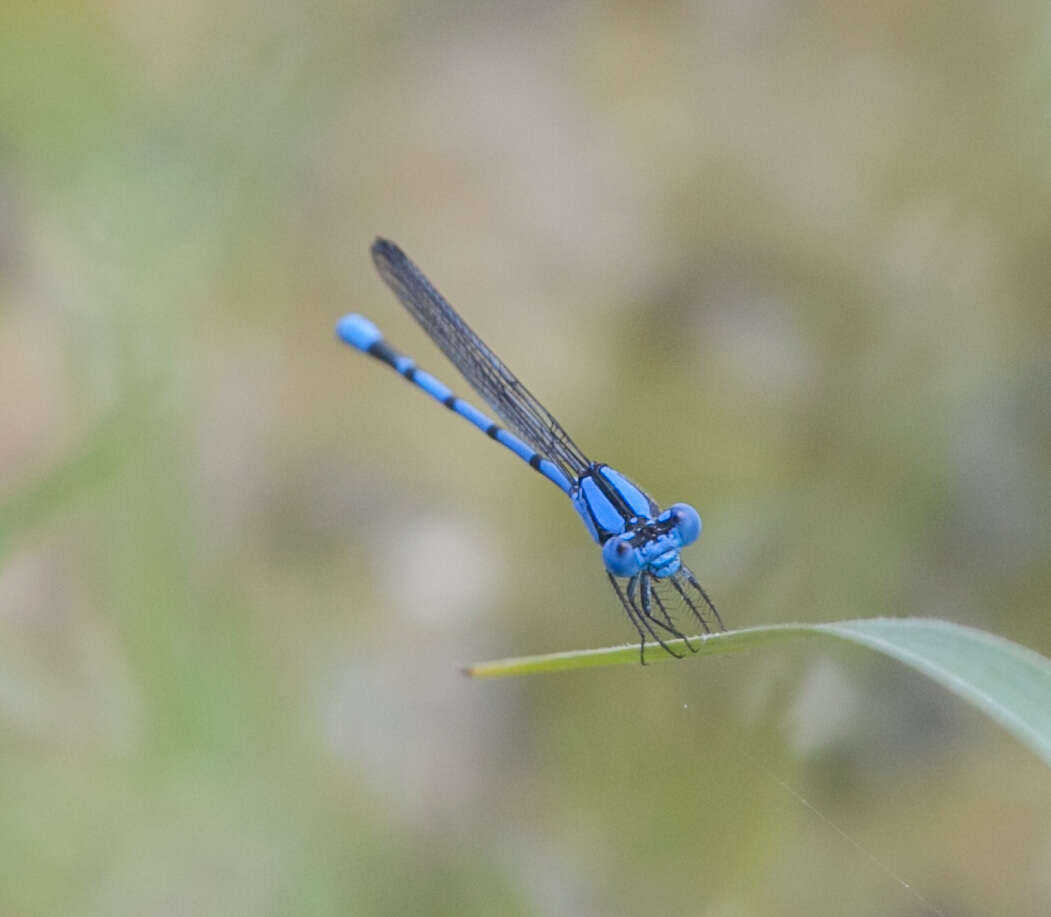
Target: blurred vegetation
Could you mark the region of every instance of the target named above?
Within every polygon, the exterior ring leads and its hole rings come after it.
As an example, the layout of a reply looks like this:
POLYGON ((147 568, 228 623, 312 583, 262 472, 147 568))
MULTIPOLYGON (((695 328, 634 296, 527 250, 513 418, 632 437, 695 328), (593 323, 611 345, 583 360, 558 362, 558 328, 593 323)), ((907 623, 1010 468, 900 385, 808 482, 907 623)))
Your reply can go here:
POLYGON ((1037 758, 926 680, 863 652, 801 645, 779 653, 498 684, 468 683, 456 670, 465 661, 631 640, 589 539, 559 493, 391 376, 333 342, 334 319, 360 309, 450 384, 453 374, 374 276, 366 249, 378 232, 399 241, 594 458, 619 466, 661 500, 695 503, 706 530, 689 559, 732 626, 908 613, 970 623, 1047 653, 1051 644, 1051 360, 1050 18, 1043 5, 585 4, 71 4, 12 1, 0 8, 0 758, 0 913, 605 914, 924 914, 925 906, 777 782, 784 781, 946 914, 1045 913, 1051 908, 1051 788, 1037 758))

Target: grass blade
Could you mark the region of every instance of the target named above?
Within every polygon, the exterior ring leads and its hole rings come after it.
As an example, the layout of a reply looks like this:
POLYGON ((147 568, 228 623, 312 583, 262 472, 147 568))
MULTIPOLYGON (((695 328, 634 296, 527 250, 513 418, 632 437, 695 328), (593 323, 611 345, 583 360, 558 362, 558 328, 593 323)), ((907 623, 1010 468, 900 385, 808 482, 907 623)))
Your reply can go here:
MULTIPOLYGON (((698 651, 692 658, 757 648, 768 644, 808 637, 831 637, 874 649, 919 671, 973 705, 1010 732, 1051 766, 1051 660, 1015 643, 977 629, 937 619, 915 618, 881 618, 820 624, 783 624, 691 637, 698 651)), ((472 678, 491 678, 638 663, 639 646, 631 645, 515 658, 477 664, 463 670, 472 678)), ((655 645, 647 646, 647 662, 675 661, 655 645)), ((684 649, 679 641, 668 641, 673 648, 684 649)))

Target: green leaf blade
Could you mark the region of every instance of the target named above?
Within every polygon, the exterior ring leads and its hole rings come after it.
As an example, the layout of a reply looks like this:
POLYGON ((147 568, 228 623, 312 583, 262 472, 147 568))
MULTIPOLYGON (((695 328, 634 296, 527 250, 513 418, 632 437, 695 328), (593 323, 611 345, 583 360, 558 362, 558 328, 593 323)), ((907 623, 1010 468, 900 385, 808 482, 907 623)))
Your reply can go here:
MULTIPOLYGON (((1029 747, 1051 767, 1051 660, 1015 643, 977 629, 937 619, 913 618, 881 618, 812 625, 784 624, 718 633, 690 638, 698 652, 690 654, 681 640, 668 643, 689 658, 741 651, 804 637, 829 636, 875 650, 920 672, 978 708, 1029 747)), ((475 678, 490 678, 639 663, 638 645, 576 651, 501 660, 464 668, 465 674, 475 678)), ((646 645, 647 662, 675 661, 656 645, 646 645)))
POLYGON ((1030 747, 1051 766, 1051 661, 1030 649, 984 631, 936 619, 881 619, 816 625, 822 631, 879 651, 918 670, 977 707, 1030 747))

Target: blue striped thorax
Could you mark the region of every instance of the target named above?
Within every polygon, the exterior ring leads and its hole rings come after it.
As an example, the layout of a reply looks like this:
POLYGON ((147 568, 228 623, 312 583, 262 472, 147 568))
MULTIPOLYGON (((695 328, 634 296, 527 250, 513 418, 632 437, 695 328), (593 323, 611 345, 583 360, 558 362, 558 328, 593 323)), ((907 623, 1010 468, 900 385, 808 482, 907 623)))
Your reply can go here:
POLYGON ((603 560, 608 571, 617 577, 631 577, 645 569, 660 579, 672 575, 680 569, 679 551, 699 537, 702 525, 699 515, 688 504, 674 504, 662 512, 654 501, 640 488, 620 473, 606 465, 595 463, 579 478, 570 495, 574 506, 595 541, 603 546, 603 560))

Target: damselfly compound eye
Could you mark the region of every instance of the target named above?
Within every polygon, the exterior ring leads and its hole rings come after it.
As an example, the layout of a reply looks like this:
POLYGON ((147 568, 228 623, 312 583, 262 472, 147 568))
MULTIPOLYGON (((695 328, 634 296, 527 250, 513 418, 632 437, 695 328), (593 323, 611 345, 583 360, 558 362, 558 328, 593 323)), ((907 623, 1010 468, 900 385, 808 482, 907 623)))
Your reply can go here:
POLYGON ((640 562, 636 551, 625 536, 614 536, 607 540, 602 551, 604 562, 607 570, 615 576, 620 577, 629 577, 640 571, 640 562))
POLYGON ((689 504, 679 503, 673 505, 668 509, 675 524, 675 530, 679 537, 681 546, 685 546, 697 540, 702 530, 702 522, 697 512, 689 504))

